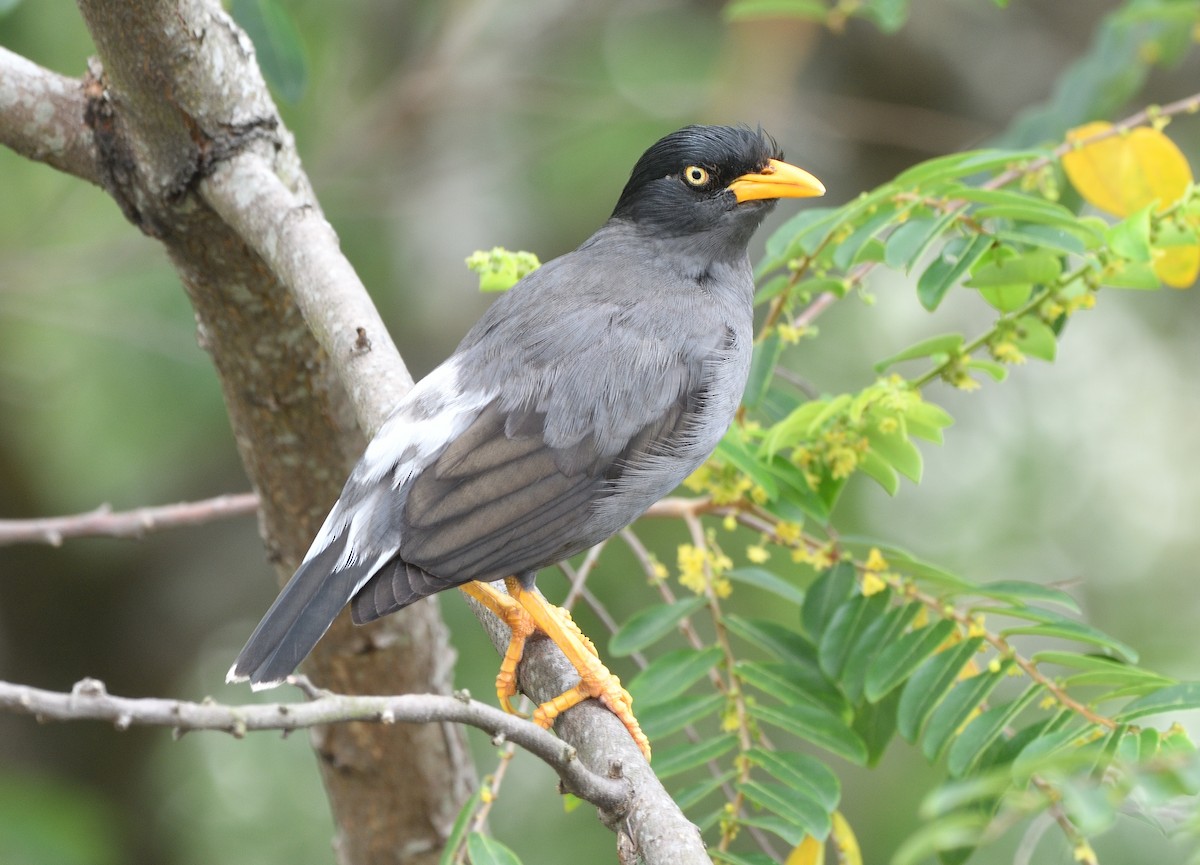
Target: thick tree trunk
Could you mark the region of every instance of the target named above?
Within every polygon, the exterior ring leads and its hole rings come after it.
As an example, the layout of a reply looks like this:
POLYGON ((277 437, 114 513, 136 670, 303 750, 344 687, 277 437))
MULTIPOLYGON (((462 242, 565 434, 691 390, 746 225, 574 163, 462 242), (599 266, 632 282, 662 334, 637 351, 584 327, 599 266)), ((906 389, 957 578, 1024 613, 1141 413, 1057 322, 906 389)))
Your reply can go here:
MULTIPOLYGON (((281 579, 291 575, 364 443, 349 399, 287 290, 252 247, 195 193, 223 162, 253 151, 294 198, 293 206, 303 218, 321 220, 319 209, 255 63, 252 46, 214 1, 81 0, 80 6, 96 44, 100 62, 87 89, 87 119, 97 141, 98 180, 137 227, 162 241, 195 308, 201 341, 217 369, 242 460, 261 501, 261 531, 281 579)), ((347 724, 321 730, 314 738, 338 831, 338 859, 345 863, 433 863, 474 776, 460 730, 452 725, 398 726, 347 724)), ((422 603, 371 628, 352 629, 346 617, 338 619, 305 668, 320 686, 343 693, 448 693, 452 655, 436 603, 422 603)), ((410 383, 397 355, 391 369, 390 392, 397 393, 410 383)), ((371 345, 383 347, 386 337, 375 331, 371 345)))

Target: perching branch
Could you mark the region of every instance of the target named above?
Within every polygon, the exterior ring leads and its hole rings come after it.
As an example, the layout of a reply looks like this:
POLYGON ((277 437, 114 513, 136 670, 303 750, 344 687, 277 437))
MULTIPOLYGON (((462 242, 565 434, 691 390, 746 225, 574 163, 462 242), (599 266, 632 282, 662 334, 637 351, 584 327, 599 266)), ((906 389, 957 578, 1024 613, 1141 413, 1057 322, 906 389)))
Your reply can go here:
POLYGON ((44 163, 92 183, 99 183, 96 142, 85 121, 87 83, 51 72, 0 46, 0 143, 30 159, 44 163))
POLYGON ((139 539, 152 532, 184 526, 193 526, 231 517, 253 514, 258 506, 258 496, 252 492, 219 496, 205 500, 115 512, 106 504, 90 512, 66 516, 17 520, 0 520, 0 546, 24 543, 35 543, 61 546, 65 539, 88 537, 132 538, 139 539))
POLYGON ((422 694, 391 696, 367 696, 336 694, 318 689, 306 689, 315 697, 307 702, 240 705, 223 705, 209 700, 194 702, 153 698, 129 698, 110 695, 101 681, 89 677, 77 682, 68 694, 0 681, 0 708, 36 717, 40 721, 109 720, 119 731, 134 726, 168 726, 179 734, 196 730, 219 730, 240 738, 250 731, 272 730, 289 731, 351 721, 414 724, 449 722, 476 727, 499 739, 512 742, 542 760, 559 774, 566 789, 606 811, 619 815, 630 795, 625 783, 595 774, 580 763, 574 749, 529 721, 474 700, 462 691, 453 696, 422 694))

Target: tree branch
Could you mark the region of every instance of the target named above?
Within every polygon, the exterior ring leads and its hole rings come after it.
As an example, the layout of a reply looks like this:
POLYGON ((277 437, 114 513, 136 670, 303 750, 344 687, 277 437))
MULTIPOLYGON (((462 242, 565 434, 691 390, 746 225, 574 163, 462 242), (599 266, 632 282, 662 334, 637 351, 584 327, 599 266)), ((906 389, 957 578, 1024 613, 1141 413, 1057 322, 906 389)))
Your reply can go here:
POLYGON ((463 691, 452 696, 421 694, 390 696, 344 695, 318 690, 309 702, 225 706, 211 701, 193 702, 153 698, 126 698, 108 694, 103 682, 87 677, 76 683, 68 694, 0 681, 0 708, 36 717, 40 721, 109 720, 119 731, 134 726, 167 726, 179 733, 196 730, 221 730, 241 739, 249 731, 275 730, 288 731, 351 721, 382 723, 425 724, 444 721, 472 726, 517 745, 542 760, 559 774, 566 789, 606 812, 621 813, 630 794, 626 784, 594 773, 581 764, 574 749, 529 721, 474 700, 463 691))
POLYGON ((231 517, 253 514, 259 505, 258 497, 254 492, 224 495, 205 500, 115 512, 106 504, 86 513, 66 516, 17 520, 0 520, 0 546, 24 543, 37 543, 59 547, 67 538, 103 537, 140 539, 148 533, 183 526, 191 526, 231 517))
POLYGON ((49 71, 22 57, 0 47, 0 143, 33 160, 44 163, 92 183, 99 184, 96 146, 90 130, 85 123, 86 99, 84 82, 49 71))
POLYGON ((256 251, 291 292, 318 343, 326 350, 338 377, 347 390, 360 425, 369 436, 375 433, 413 383, 398 351, 358 275, 342 253, 335 232, 317 208, 288 189, 263 156, 248 151, 218 165, 210 176, 202 181, 198 191, 214 210, 256 251))

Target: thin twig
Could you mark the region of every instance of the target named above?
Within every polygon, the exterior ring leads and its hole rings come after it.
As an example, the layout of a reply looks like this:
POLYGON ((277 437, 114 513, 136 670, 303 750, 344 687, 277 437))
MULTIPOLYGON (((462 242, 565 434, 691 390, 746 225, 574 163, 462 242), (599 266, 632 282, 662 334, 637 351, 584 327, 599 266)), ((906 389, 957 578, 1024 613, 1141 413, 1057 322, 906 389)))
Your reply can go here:
POLYGON ((141 508, 115 513, 107 503, 87 513, 66 516, 17 520, 0 520, 0 546, 22 543, 34 543, 61 546, 65 539, 86 537, 141 538, 152 532, 184 526, 194 526, 222 519, 253 514, 258 506, 258 497, 255 493, 224 494, 207 500, 141 508))
POLYGON ((624 784, 591 772, 577 759, 574 748, 529 721, 474 700, 463 692, 452 696, 416 694, 393 696, 362 696, 324 693, 305 702, 244 705, 223 705, 209 700, 192 702, 155 698, 126 698, 108 694, 102 681, 85 677, 66 694, 0 681, 0 709, 34 716, 40 721, 105 720, 121 731, 133 726, 163 726, 181 732, 196 730, 219 730, 241 739, 247 732, 261 730, 292 730, 342 722, 411 723, 449 722, 466 724, 500 736, 535 755, 556 770, 567 789, 606 811, 620 810, 629 795, 624 784))

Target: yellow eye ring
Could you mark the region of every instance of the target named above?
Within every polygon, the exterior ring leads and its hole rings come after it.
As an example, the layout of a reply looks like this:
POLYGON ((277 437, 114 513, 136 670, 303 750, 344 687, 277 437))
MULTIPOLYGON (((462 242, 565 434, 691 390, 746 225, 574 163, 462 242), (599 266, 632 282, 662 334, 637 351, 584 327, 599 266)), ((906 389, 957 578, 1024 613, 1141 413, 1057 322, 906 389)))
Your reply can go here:
POLYGON ((683 172, 683 177, 688 184, 694 187, 701 187, 707 184, 710 178, 709 171, 700 166, 693 165, 685 168, 683 172))

